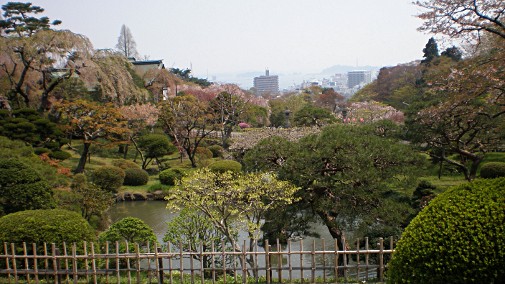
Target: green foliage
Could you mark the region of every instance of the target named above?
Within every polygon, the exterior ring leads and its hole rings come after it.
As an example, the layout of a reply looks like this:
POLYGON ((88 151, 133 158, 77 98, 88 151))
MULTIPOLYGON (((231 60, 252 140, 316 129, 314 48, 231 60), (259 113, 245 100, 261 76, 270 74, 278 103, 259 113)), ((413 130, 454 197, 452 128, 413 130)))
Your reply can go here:
POLYGON ((436 58, 439 57, 439 53, 438 46, 436 41, 433 37, 431 38, 430 38, 425 47, 423 50, 424 56, 423 54, 424 60, 423 58, 422 63, 427 64, 431 62, 436 58))
POLYGON ((158 159, 166 155, 174 154, 178 150, 171 142, 167 136, 162 134, 148 134, 141 137, 138 142, 138 148, 142 151, 143 157, 142 169, 146 169, 150 163, 154 159, 158 159))
POLYGON ((75 174, 71 186, 72 191, 75 195, 74 203, 79 206, 81 214, 85 219, 89 221, 93 218, 101 218, 104 212, 111 206, 113 202, 113 198, 112 193, 101 188, 94 184, 88 182, 86 176, 83 174, 75 174))
POLYGON ((199 148, 195 149, 195 155, 197 159, 201 161, 201 160, 205 160, 210 159, 213 157, 213 152, 206 147, 197 147, 199 148))
POLYGON ((41 13, 45 10, 38 6, 32 6, 32 3, 9 2, 2 6, 3 14, 5 18, 0 20, 0 28, 7 34, 15 34, 20 37, 25 36, 30 36, 39 30, 49 29, 51 25, 57 25, 61 23, 58 19, 50 23, 48 17, 37 18, 33 15, 41 13))
POLYGON ((33 149, 34 153, 34 154, 39 155, 47 153, 47 154, 51 153, 51 150, 47 148, 35 148, 33 149))
POLYGON ((480 176, 483 178, 492 178, 505 177, 505 163, 501 162, 490 162, 483 165, 482 166, 480 170, 480 176))
POLYGON ((4 136, 0 136, 0 159, 15 158, 23 157, 26 158, 33 157, 33 151, 32 147, 28 146, 21 141, 12 140, 4 136))
POLYGON ((306 105, 303 107, 294 114, 294 125, 301 127, 305 126, 310 127, 315 126, 320 127, 336 122, 336 119, 332 113, 327 109, 314 106, 310 105, 306 105))
POLYGON ((205 213, 220 232, 224 234, 230 242, 234 242, 234 237, 239 226, 243 226, 247 231, 251 239, 259 239, 261 223, 267 211, 272 209, 281 208, 295 201, 295 194, 298 189, 289 182, 279 180, 276 175, 269 173, 258 173, 244 174, 228 171, 223 173, 213 172, 206 168, 195 170, 191 175, 183 177, 177 187, 173 187, 166 198, 169 202, 167 206, 176 209, 187 208, 205 213))
POLYGON ((146 171, 139 168, 128 168, 124 170, 125 174, 125 176, 123 184, 126 185, 135 186, 144 185, 148 183, 149 177, 148 173, 146 171))
POLYGON ((293 147, 293 143, 282 137, 278 136, 272 136, 262 140, 246 153, 243 160, 244 162, 246 171, 275 171, 279 170, 289 156, 291 156, 291 150, 293 147))
POLYGON ((207 147, 212 153, 212 157, 215 158, 222 158, 223 156, 223 152, 224 150, 222 146, 218 145, 212 145, 208 147, 207 147))
POLYGON ((428 181, 424 180, 421 180, 415 190, 413 194, 412 203, 413 208, 419 210, 423 209, 435 196, 434 189, 435 191, 436 187, 428 181))
POLYGON ((166 170, 165 170, 160 173, 159 176, 160 183, 163 185, 170 185, 172 186, 176 184, 178 180, 179 180, 183 177, 185 172, 183 169, 177 168, 171 168, 166 170))
MULTIPOLYGON (((203 252, 209 252, 212 248, 216 251, 223 251, 222 243, 229 244, 226 238, 213 224, 209 217, 201 212, 196 211, 192 211, 189 209, 182 209, 179 214, 167 223, 168 227, 167 231, 164 236, 163 241, 172 243, 173 245, 177 245, 181 244, 183 251, 199 251, 201 248, 203 252)), ((203 265, 205 268, 209 267, 216 262, 222 263, 222 260, 217 260, 215 256, 205 255, 201 260, 199 255, 194 255, 195 260, 203 261, 203 265)))
POLYGON ((15 159, 0 159, 0 214, 7 214, 19 211, 33 209, 47 209, 55 207, 51 189, 47 182, 31 167, 15 159))
POLYGON ((92 183, 105 190, 111 192, 117 192, 122 185, 124 181, 125 177, 125 172, 120 168, 112 166, 103 166, 92 171, 90 175, 90 179, 92 183))
POLYGON ((98 236, 101 243, 107 241, 111 242, 122 241, 126 241, 130 243, 137 243, 142 246, 147 244, 148 242, 152 244, 157 242, 156 236, 151 228, 140 219, 132 217, 126 217, 117 222, 113 224, 105 231, 98 236))
POLYGON ((454 187, 439 195, 422 211, 412 221, 405 230, 399 242, 392 259, 388 266, 388 282, 393 283, 498 283, 505 278, 505 222, 505 178, 488 180, 480 180, 454 187))
POLYGON ((51 150, 55 150, 59 149, 61 144, 66 141, 63 132, 58 128, 57 124, 50 121, 35 110, 33 109, 24 108, 13 111, 11 115, 0 115, 2 118, 0 121, 0 135, 6 136, 13 140, 21 140, 35 147, 43 147, 51 150))
POLYGON ((24 242, 28 244, 34 243, 41 244, 45 242, 60 245, 64 242, 70 244, 74 242, 79 243, 83 241, 95 241, 95 236, 94 231, 86 220, 77 213, 71 211, 60 209, 49 209, 47 210, 28 210, 10 214, 0 218, 0 242, 14 243, 20 245, 24 242))
POLYGON ((227 171, 231 171, 237 173, 238 173, 242 170, 242 166, 239 162, 232 160, 220 160, 213 163, 208 166, 209 169, 214 172, 218 172, 222 173, 227 171))
POLYGON ((71 154, 65 151, 51 151, 53 152, 49 153, 49 157, 52 159, 61 160, 59 161, 65 160, 71 157, 71 154))
POLYGON ((112 161, 111 160, 111 164, 116 167, 118 167, 124 170, 131 168, 136 168, 140 169, 140 166, 137 164, 135 162, 123 159, 116 159, 112 161))
MULTIPOLYGON (((323 129, 321 133, 307 136, 303 138, 291 148, 288 156, 279 168, 279 178, 290 181, 303 189, 300 192, 304 204, 318 214, 325 223, 334 238, 339 238, 339 232, 346 229, 353 229, 357 226, 365 226, 372 227, 384 224, 390 213, 392 204, 397 203, 405 203, 402 210, 410 207, 410 198, 405 195, 403 199, 389 193, 393 190, 400 192, 410 187, 421 172, 423 159, 414 152, 412 148, 394 139, 377 136, 368 128, 355 125, 332 125, 323 129)), ((396 226, 398 235, 401 228, 411 214, 391 214, 396 220, 389 219, 387 226, 396 226)))

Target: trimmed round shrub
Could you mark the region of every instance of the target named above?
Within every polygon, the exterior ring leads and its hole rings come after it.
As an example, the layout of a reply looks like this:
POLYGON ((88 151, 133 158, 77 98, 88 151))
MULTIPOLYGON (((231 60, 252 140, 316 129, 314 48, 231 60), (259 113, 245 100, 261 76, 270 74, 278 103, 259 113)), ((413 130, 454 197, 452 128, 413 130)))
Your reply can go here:
POLYGON ((51 153, 51 150, 47 148, 35 148, 33 149, 35 154, 38 155, 44 154, 47 153, 47 154, 51 153))
POLYGON ((121 241, 127 241, 131 243, 137 242, 141 245, 147 244, 148 241, 152 244, 157 243, 157 239, 152 229, 152 228, 139 218, 131 217, 125 217, 110 226, 107 230, 100 234, 99 239, 102 242, 108 241, 112 242, 121 241))
POLYGON ((222 146, 218 145, 212 145, 207 148, 212 152, 212 157, 215 158, 222 158, 223 156, 223 151, 224 151, 222 146))
POLYGON ((492 178, 505 177, 505 163, 501 162, 490 162, 483 165, 482 166, 480 172, 480 176, 483 178, 492 178))
POLYGON ((237 173, 241 171, 242 170, 242 166, 239 162, 232 160, 221 160, 213 163, 208 166, 209 169, 214 172, 218 172, 223 173, 228 171, 237 172, 237 173))
POLYGON ((171 168, 166 170, 165 170, 160 173, 159 176, 160 183, 164 185, 171 185, 171 186, 175 185, 177 180, 179 180, 183 177, 184 173, 184 170, 177 168, 171 168))
POLYGON ((62 160, 60 161, 65 160, 71 157, 71 154, 67 152, 63 151, 54 151, 50 153, 49 152, 49 157, 53 159, 62 160))
POLYGON ((13 213, 18 211, 40 209, 47 209, 54 208, 55 204, 52 189, 43 177, 29 165, 21 162, 15 159, 0 159, 0 215, 5 214, 13 213))
POLYGON ((387 278, 389 283, 501 283, 505 277, 505 178, 487 180, 480 180, 454 187, 439 195, 413 219, 404 232, 388 266, 387 278))
POLYGON ((123 185, 138 186, 147 184, 149 177, 148 173, 146 171, 139 168, 128 168, 124 170, 125 174, 123 185))
POLYGON ((124 182, 125 174, 124 170, 120 168, 113 166, 104 166, 92 171, 90 177, 90 181, 99 187, 105 190, 112 192, 117 192, 124 182))
POLYGON ((93 229, 89 224, 79 213, 61 209, 49 209, 47 210, 29 210, 13 213, 0 218, 0 243, 12 243, 21 244, 25 242, 28 244, 35 243, 40 244, 44 242, 49 243, 55 243, 59 245, 63 242, 70 244, 74 242, 79 243, 83 241, 95 241, 95 234, 93 229))
POLYGON ((135 162, 123 159, 116 159, 111 162, 112 165, 120 168, 124 170, 131 168, 133 168, 140 169, 141 167, 137 164, 135 162))

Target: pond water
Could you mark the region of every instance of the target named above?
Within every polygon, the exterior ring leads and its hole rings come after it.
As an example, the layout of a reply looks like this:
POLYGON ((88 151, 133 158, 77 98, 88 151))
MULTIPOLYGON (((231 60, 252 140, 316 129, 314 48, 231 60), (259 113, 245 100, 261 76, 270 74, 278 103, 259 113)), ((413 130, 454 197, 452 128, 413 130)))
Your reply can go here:
MULTIPOLYGON (((130 202, 120 202, 114 205, 109 211, 112 222, 120 221, 119 220, 129 216, 138 218, 142 220, 151 227, 158 238, 158 240, 161 244, 164 235, 167 229, 167 224, 165 224, 177 215, 177 213, 170 212, 170 210, 166 209, 166 201, 132 201, 130 202)), ((311 226, 314 231, 318 232, 321 236, 321 238, 316 239, 316 249, 321 249, 321 239, 325 239, 328 247, 331 243, 332 238, 327 229, 324 225, 317 223, 312 223, 311 226)), ((313 238, 308 237, 303 241, 307 245, 312 245, 313 238)), ((246 237, 244 233, 240 235, 240 242, 246 237)))
MULTIPOLYGON (((121 202, 114 205, 110 210, 111 221, 116 222, 125 217, 135 217, 141 219, 152 228, 157 237, 159 242, 163 244, 162 240, 167 228, 167 223, 178 214, 166 210, 166 201, 134 201, 132 202, 121 202)), ((314 223, 310 226, 321 235, 321 238, 314 238, 308 237, 302 240, 298 239, 291 242, 291 251, 295 252, 300 250, 307 251, 325 251, 334 249, 334 243, 326 227, 322 224, 314 223)), ((288 260, 296 267, 302 265, 309 268, 311 267, 311 261, 308 255, 302 260, 300 257, 288 260)), ((328 265, 331 266, 334 261, 330 253, 327 258, 318 257, 315 261, 322 266, 328 265)), ((247 236, 246 232, 239 235, 239 240, 238 244, 242 244, 247 236)), ((304 277, 310 277, 310 269, 303 272, 304 277)), ((281 258, 284 266, 287 262, 287 258, 285 255, 281 258)), ((189 260, 185 258, 184 263, 185 268, 189 266, 189 260)), ((280 251, 287 252, 288 250, 287 246, 282 246, 280 251)), ((264 265, 264 260, 259 259, 258 264, 260 267, 264 265)), ((320 276, 324 273, 317 270, 316 275, 320 276)), ((299 272, 294 272, 294 277, 299 277, 299 272)), ((324 274, 332 275, 331 271, 327 271, 324 274)), ((260 246, 257 251, 265 251, 260 246)), ((286 272, 283 272, 284 277, 287 277, 286 272)), ((271 249, 276 251, 276 248, 271 249)))

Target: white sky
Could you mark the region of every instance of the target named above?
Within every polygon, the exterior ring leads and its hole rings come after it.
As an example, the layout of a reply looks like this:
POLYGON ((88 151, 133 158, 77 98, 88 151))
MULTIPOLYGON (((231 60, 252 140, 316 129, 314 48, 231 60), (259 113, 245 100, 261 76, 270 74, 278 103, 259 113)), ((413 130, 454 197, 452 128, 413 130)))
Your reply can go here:
POLYGON ((422 22, 414 16, 419 13, 419 8, 412 4, 410 0, 196 0, 32 0, 33 5, 41 6, 51 20, 58 19, 64 22, 58 27, 85 35, 91 40, 95 48, 112 48, 116 45, 122 23, 129 27, 136 42, 140 55, 149 55, 151 59, 163 59, 166 67, 193 68, 193 74, 203 77, 224 73, 262 72, 267 66, 273 75, 284 72, 301 73, 319 72, 334 65, 352 65, 391 66, 422 58, 422 50, 431 35, 423 34, 415 30, 422 22))

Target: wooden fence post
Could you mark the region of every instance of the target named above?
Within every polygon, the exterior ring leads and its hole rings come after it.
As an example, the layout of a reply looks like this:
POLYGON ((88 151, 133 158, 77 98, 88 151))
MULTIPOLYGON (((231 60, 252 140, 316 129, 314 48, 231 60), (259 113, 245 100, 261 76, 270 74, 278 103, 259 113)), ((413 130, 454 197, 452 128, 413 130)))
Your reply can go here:
POLYGON ((271 283, 271 276, 270 262, 269 245, 268 239, 266 240, 265 241, 265 263, 266 281, 267 283, 271 283))
POLYGON ((383 238, 380 238, 379 241, 380 250, 379 255, 379 281, 382 282, 383 282, 384 278, 384 253, 383 255, 384 247, 384 242, 383 238))
POLYGON ((158 269, 157 268, 158 274, 158 282, 159 284, 163 284, 164 280, 163 265, 163 260, 159 255, 162 251, 160 250, 162 249, 156 246, 156 251, 155 253, 158 269))

